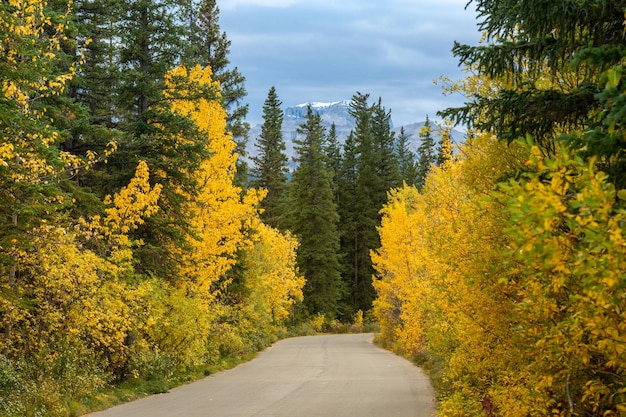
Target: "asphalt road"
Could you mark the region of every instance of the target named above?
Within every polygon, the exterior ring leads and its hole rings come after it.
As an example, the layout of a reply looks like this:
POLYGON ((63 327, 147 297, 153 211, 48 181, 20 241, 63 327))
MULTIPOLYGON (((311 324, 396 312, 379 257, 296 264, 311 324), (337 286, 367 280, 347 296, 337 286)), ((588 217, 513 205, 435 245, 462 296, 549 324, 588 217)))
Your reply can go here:
POLYGON ((351 335, 328 335, 293 338, 280 341, 260 354, 253 360, 230 370, 222 372, 193 383, 173 389, 167 393, 152 396, 89 415, 93 417, 334 417, 421 417, 434 416, 433 393, 427 376, 408 361, 373 345, 371 333, 351 335))

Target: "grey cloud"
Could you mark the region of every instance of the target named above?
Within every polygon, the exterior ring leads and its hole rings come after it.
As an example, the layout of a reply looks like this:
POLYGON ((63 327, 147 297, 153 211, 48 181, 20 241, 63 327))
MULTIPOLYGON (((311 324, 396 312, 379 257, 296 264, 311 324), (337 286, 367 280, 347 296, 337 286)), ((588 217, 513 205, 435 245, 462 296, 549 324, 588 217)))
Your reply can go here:
POLYGON ((285 8, 241 7, 221 12, 220 21, 222 28, 232 42, 230 60, 247 78, 248 100, 250 107, 250 122, 261 122, 261 109, 269 88, 275 85, 280 98, 286 106, 308 101, 332 101, 350 98, 356 91, 369 92, 375 98, 381 96, 385 106, 392 109, 392 116, 396 124, 406 124, 422 120, 426 112, 433 117, 436 111, 459 103, 441 95, 441 88, 431 84, 442 73, 457 79, 461 74, 450 51, 454 40, 475 44, 479 37, 472 14, 464 10, 465 0, 423 3, 397 0, 386 2, 360 0, 355 8, 356 2, 341 2, 342 6, 306 3, 297 3, 285 8))

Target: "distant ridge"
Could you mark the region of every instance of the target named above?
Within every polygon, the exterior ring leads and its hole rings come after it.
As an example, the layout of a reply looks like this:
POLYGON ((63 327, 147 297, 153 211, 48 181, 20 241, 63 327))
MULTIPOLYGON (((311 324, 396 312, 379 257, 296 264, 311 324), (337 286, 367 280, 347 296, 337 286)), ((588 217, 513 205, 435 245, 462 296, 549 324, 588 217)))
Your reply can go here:
MULTIPOLYGON (((297 130, 301 124, 306 122, 307 109, 309 104, 315 114, 319 114, 323 125, 327 130, 334 122, 339 143, 343 143, 355 126, 355 122, 349 111, 350 100, 340 100, 332 102, 308 102, 284 108, 284 117, 282 131, 286 147, 286 154, 291 162, 294 155, 293 140, 298 137, 297 130)), ((421 121, 401 126, 391 128, 397 136, 403 126, 407 136, 410 148, 414 153, 421 143, 420 132, 425 123, 421 121)), ((257 125, 251 128, 248 150, 249 155, 256 155, 256 149, 254 145, 261 132, 261 125, 257 125)), ((458 144, 464 141, 464 133, 453 129, 452 134, 453 141, 458 144)), ((436 141, 440 138, 435 124, 433 122, 434 136, 436 141)))
POLYGON ((298 123, 302 123, 301 120, 306 118, 308 106, 311 106, 313 112, 321 117, 323 125, 328 128, 334 122, 337 129, 345 130, 349 133, 352 129, 354 125, 354 121, 349 112, 350 100, 342 100, 328 103, 324 102, 315 102, 303 103, 295 106, 287 107, 284 111, 284 121, 288 122, 292 120, 299 120, 298 123))
POLYGON ((342 106, 344 106, 349 107, 350 103, 350 100, 342 100, 334 102, 327 103, 329 102, 311 102, 299 104, 294 107, 297 107, 306 108, 310 106, 314 109, 323 109, 331 107, 342 106))

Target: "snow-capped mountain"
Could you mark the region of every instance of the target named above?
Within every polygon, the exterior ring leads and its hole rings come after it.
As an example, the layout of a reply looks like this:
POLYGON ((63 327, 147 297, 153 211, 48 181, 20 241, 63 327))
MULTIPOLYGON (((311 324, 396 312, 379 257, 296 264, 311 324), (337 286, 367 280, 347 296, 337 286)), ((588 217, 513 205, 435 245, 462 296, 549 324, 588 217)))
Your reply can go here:
POLYGON ((329 103, 319 102, 304 103, 291 107, 286 108, 284 111, 284 120, 286 121, 294 119, 305 119, 307 114, 307 109, 310 105, 314 114, 319 114, 324 124, 328 123, 329 125, 334 123, 338 126, 350 126, 354 125, 353 119, 349 112, 350 101, 346 100, 334 102, 329 103))
MULTIPOLYGON (((285 108, 282 129, 283 137, 286 147, 286 154, 291 161, 294 154, 293 145, 293 140, 298 137, 297 130, 301 124, 306 123, 307 107, 310 105, 314 113, 319 114, 323 125, 328 130, 334 122, 339 142, 343 143, 350 133, 355 127, 355 122, 349 111, 350 100, 342 100, 334 102, 309 102, 285 108)), ((410 150, 414 151, 418 148, 421 140, 419 134, 424 124, 423 121, 403 126, 406 134, 409 139, 410 150)), ((256 125, 250 129, 250 137, 248 151, 250 155, 256 155, 256 149, 254 145, 261 132, 261 125, 256 125)), ((452 133, 453 140, 457 143, 461 143, 464 139, 464 133, 454 130, 452 133)), ((393 131, 398 135, 402 126, 393 127, 393 131)), ((439 135, 435 133, 435 140, 438 140, 439 135)), ((433 128, 436 128, 436 124, 432 123, 433 128)))

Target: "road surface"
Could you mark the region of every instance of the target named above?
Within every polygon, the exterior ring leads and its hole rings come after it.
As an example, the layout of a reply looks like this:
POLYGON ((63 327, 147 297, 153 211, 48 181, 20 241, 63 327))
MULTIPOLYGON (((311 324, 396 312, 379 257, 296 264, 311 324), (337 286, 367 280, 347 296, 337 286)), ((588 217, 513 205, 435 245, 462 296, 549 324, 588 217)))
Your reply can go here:
POLYGON ((197 382, 176 388, 165 394, 155 395, 90 415, 94 417, 379 417, 425 417, 434 415, 433 393, 427 376, 408 361, 373 345, 371 334, 350 334, 301 337, 282 340, 260 354, 253 360, 230 370, 218 373, 197 382))

